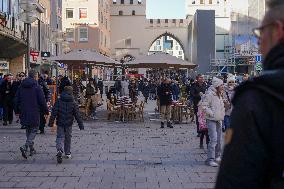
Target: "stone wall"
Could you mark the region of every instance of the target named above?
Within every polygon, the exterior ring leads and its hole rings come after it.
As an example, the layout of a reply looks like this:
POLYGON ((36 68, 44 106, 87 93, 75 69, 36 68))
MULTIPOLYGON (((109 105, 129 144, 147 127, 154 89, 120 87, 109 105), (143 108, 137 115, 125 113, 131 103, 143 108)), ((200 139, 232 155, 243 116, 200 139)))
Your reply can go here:
POLYGON ((13 59, 12 58, 9 62, 9 72, 13 74, 14 75, 15 75, 19 72, 24 72, 25 70, 25 62, 24 55, 21 56, 13 59))

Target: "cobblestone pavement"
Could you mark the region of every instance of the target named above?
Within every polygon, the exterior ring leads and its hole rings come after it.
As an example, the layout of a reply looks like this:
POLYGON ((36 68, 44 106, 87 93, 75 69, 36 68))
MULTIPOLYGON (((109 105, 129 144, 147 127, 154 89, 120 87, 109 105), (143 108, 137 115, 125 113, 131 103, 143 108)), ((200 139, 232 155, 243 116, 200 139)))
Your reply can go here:
MULTIPOLYGON (((25 140, 24 130, 19 130, 19 125, 5 126, 0 125, 0 188, 66 188, 70 189, 74 188, 109 189, 143 189, 147 188, 152 189, 168 189, 213 188, 216 177, 217 169, 203 165, 207 155, 204 150, 199 149, 199 143, 195 131, 195 126, 192 124, 186 124, 174 125, 174 129, 160 129, 159 121, 150 121, 147 115, 144 123, 139 122, 121 123, 100 119, 100 121, 86 122, 84 131, 79 131, 77 125, 73 126, 72 150, 72 159, 68 160, 64 159, 62 164, 58 165, 56 163, 55 134, 54 129, 46 128, 46 135, 38 135, 35 141, 37 153, 36 155, 25 160, 20 155, 19 148, 25 140)), ((153 102, 146 106, 146 112, 153 110, 153 102)), ((105 117, 100 112, 99 117, 105 117)))

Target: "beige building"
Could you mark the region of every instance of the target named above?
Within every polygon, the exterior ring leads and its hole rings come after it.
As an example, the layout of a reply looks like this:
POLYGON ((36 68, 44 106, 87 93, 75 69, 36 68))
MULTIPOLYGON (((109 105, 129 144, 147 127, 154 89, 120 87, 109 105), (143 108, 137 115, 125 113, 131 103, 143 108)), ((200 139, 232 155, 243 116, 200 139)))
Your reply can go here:
POLYGON ((69 43, 70 49, 93 49, 98 51, 109 56, 110 52, 110 0, 62 0, 62 11, 63 27, 63 31, 66 32, 66 39, 69 43))

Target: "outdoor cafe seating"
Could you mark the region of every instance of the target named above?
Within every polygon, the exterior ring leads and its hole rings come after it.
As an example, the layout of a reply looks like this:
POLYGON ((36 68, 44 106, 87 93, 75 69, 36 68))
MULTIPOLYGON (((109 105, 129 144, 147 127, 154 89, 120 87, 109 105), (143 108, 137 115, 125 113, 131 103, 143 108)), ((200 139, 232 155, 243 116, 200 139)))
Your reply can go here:
POLYGON ((135 102, 132 102, 130 98, 126 96, 122 96, 122 97, 115 98, 114 100, 108 100, 107 103, 107 114, 108 120, 114 119, 117 120, 124 122, 127 122, 135 120, 144 121, 144 103, 143 101, 139 103, 135 102))

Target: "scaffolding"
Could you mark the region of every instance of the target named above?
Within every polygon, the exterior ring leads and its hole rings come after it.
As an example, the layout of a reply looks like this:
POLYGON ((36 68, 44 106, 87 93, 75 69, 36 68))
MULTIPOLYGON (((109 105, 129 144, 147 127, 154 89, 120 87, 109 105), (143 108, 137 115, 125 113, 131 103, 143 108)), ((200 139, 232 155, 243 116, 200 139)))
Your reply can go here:
POLYGON ((230 47, 232 46, 228 46, 224 48, 226 49, 225 50, 224 59, 210 59, 211 72, 209 74, 213 76, 220 76, 224 74, 233 73, 235 73, 236 67, 236 56, 234 48, 230 47))

